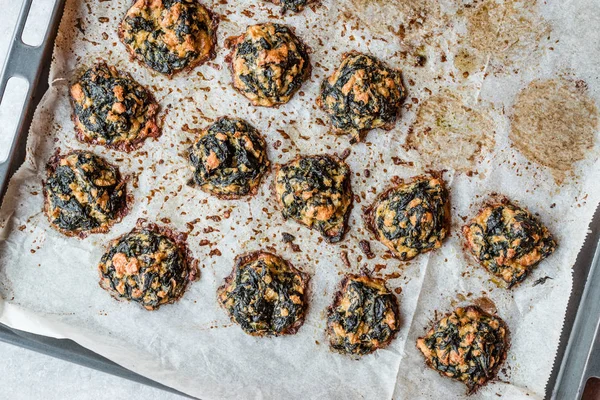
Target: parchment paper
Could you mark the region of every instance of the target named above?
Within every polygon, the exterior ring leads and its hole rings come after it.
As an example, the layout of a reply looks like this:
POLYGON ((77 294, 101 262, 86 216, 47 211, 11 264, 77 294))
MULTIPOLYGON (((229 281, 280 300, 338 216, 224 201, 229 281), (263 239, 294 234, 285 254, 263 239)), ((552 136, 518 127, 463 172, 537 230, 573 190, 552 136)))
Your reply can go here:
MULTIPOLYGON (((0 213, 0 321, 15 328, 74 341, 134 371, 199 398, 348 398, 449 399, 465 397, 465 387, 426 368, 414 342, 438 316, 464 304, 493 304, 510 328, 512 343, 505 367, 494 381, 470 398, 542 398, 555 356, 572 282, 572 268, 600 198, 598 160, 596 103, 600 97, 598 25, 600 9, 594 0, 534 2, 488 1, 490 29, 477 30, 481 2, 325 0, 315 9, 282 17, 274 5, 256 0, 206 2, 221 18, 218 34, 219 52, 214 61, 169 81, 130 61, 115 31, 130 1, 69 1, 61 24, 51 69, 50 86, 36 113, 29 137, 27 161, 13 178, 0 213), (51 228, 42 212, 42 184, 45 163, 55 150, 88 149, 76 140, 68 100, 69 80, 99 59, 107 60, 153 90, 164 115, 163 136, 130 154, 91 148, 133 177, 135 203, 131 213, 105 235, 93 235, 85 239, 65 238, 51 228), (272 162, 285 162, 299 153, 339 152, 351 147, 352 186, 357 197, 346 239, 337 245, 326 244, 314 233, 282 218, 268 188, 273 176, 267 176, 256 198, 224 202, 184 185, 190 176, 184 153, 194 137, 182 127, 202 128, 221 115, 243 117, 265 134, 272 162), (132 303, 117 302, 98 286, 97 264, 110 240, 132 229, 138 217, 164 223, 189 234, 188 242, 201 267, 201 276, 178 302, 151 313, 132 303), (256 339, 243 333, 217 305, 215 291, 232 267, 235 254, 268 247, 313 276, 307 321, 295 336, 256 339), (382 244, 370 241, 377 258, 368 261, 358 248, 358 240, 369 238, 359 214, 395 176, 406 178, 421 174, 429 168, 442 169, 451 194, 453 228, 441 249, 404 264, 388 257, 382 244), (320 82, 339 64, 342 53, 352 50, 369 52, 402 70, 409 94, 401 117, 394 131, 371 131, 364 143, 349 146, 348 138, 329 135, 324 113, 314 105, 320 82), (522 284, 510 291, 496 286, 489 274, 463 253, 460 228, 491 192, 502 193, 538 215, 555 235, 560 247, 522 284), (267 21, 286 22, 312 49, 313 76, 290 103, 277 109, 256 108, 231 88, 223 44, 226 37, 241 34, 247 25, 267 21), (528 160, 509 140, 513 106, 522 90, 539 78, 577 87, 572 103, 581 95, 593 103, 583 116, 594 133, 570 171, 557 171, 528 160), (398 293, 403 326, 390 347, 356 360, 328 351, 324 314, 343 272, 357 272, 363 266, 388 279, 388 286, 398 293), (437 118, 437 128, 448 130, 447 145, 431 150, 406 145, 409 135, 418 135, 431 120, 437 118), (302 252, 292 252, 281 240, 281 232, 293 233, 302 252), (533 283, 544 275, 553 278, 534 287, 533 283), (352 267, 348 268, 341 259, 346 251, 352 267)), ((577 122, 565 120, 564 132, 577 122)))

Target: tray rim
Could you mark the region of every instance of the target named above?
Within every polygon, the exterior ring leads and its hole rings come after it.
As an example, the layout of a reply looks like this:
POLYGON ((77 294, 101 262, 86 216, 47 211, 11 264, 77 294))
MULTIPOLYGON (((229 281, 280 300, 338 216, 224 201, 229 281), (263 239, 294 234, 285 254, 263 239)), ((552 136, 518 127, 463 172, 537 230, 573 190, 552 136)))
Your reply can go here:
MULTIPOLYGON (((600 304, 598 314, 590 320, 585 308, 594 298, 588 295, 592 289, 594 294, 600 291, 600 217, 600 207, 598 207, 588 229, 588 234, 573 267, 573 285, 568 303, 559 343, 552 371, 545 388, 545 399, 581 398, 588 377, 600 377, 600 336, 598 332, 600 325, 600 304), (581 333, 585 332, 587 343, 576 345, 581 333), (589 362, 595 355, 599 362, 589 362)), ((20 51, 31 51, 40 58, 31 63, 26 71, 20 71, 18 75, 28 78, 30 84, 29 93, 25 102, 12 147, 6 161, 0 164, 0 206, 5 195, 9 180, 25 160, 25 147, 34 112, 41 99, 49 87, 48 83, 50 60, 53 54, 54 44, 62 16, 66 0, 55 0, 53 13, 42 44, 36 47, 28 46, 21 41, 20 36, 27 20, 27 15, 33 0, 23 0, 23 5, 4 66, 0 74, 0 102, 6 83, 11 76, 6 75, 19 52, 14 49, 21 45, 20 51)), ((183 396, 189 398, 193 397, 138 374, 68 339, 57 339, 14 329, 0 323, 0 341, 27 349, 183 396)))

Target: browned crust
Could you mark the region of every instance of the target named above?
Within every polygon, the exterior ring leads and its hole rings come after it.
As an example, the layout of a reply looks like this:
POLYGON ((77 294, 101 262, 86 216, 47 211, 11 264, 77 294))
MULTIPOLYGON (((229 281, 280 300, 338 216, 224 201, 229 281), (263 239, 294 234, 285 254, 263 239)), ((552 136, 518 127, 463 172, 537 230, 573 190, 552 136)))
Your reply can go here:
MULTIPOLYGON (((386 124, 380 127, 360 130, 358 132, 359 140, 351 138, 349 143, 354 144, 363 140, 369 131, 376 129, 381 129, 385 131, 391 131, 396 125, 401 113, 402 105, 407 96, 407 92, 406 85, 402 82, 403 93, 404 95, 401 100, 401 103, 397 111, 394 122, 386 124)), ((329 124, 330 132, 338 136, 351 135, 352 132, 337 128, 330 122, 329 124)), ((340 66, 347 57, 359 54, 365 54, 355 50, 350 51, 342 54, 340 66)), ((321 97, 321 89, 320 89, 315 101, 318 107, 322 110, 327 113, 324 107, 321 97)), ((385 64, 389 69, 400 73, 400 78, 404 81, 404 75, 401 69, 390 67, 386 62, 385 64)), ((327 80, 332 75, 328 75, 323 79, 327 80)), ((335 67, 333 74, 337 69, 335 67)))
MULTIPOLYGON (((213 45, 208 55, 191 63, 186 67, 171 74, 164 74, 150 68, 137 58, 134 51, 128 47, 124 41, 124 30, 122 26, 123 19, 119 24, 117 33, 120 41, 123 45, 130 56, 130 61, 134 61, 144 68, 149 69, 161 75, 166 76, 170 79, 175 75, 183 72, 188 73, 197 67, 215 58, 217 53, 217 38, 216 33, 220 20, 220 15, 215 13, 201 1, 197 0, 195 1, 203 7, 204 7, 211 20, 211 24, 209 28, 211 32, 211 38, 213 45)), ((132 0, 132 3, 130 7, 135 4, 136 0, 132 0)))
MULTIPOLYGON (((432 177, 440 180, 442 186, 448 195, 448 200, 444 205, 445 216, 444 223, 444 227, 448 233, 446 237, 449 235, 451 227, 451 214, 449 197, 450 195, 445 185, 445 181, 443 180, 441 171, 430 171, 428 175, 421 175, 415 176, 407 180, 401 179, 389 185, 384 191, 380 193, 370 205, 362 208, 362 217, 366 228, 372 239, 379 241, 376 228, 374 210, 379 203, 388 196, 390 192, 405 184, 409 184, 417 180, 424 179, 428 179, 432 177)), ((392 250, 391 252, 394 258, 401 259, 392 250)), ((410 260, 402 260, 406 262, 410 260)))
MULTIPOLYGON (((150 102, 146 116, 148 120, 142 131, 146 129, 148 133, 142 137, 138 137, 133 140, 116 144, 102 143, 97 139, 90 139, 86 137, 83 131, 79 127, 78 122, 79 120, 75 112, 75 105, 71 95, 68 96, 71 107, 71 120, 73 121, 76 133, 76 138, 82 143, 104 146, 109 149, 130 153, 142 147, 146 139, 151 138, 157 138, 161 136, 162 132, 156 121, 157 114, 160 108, 153 94, 146 86, 141 84, 132 78, 130 74, 124 71, 117 69, 119 74, 137 83, 146 93, 150 102)), ((99 61, 93 65, 104 64, 111 65, 103 61, 99 61)))
MULTIPOLYGON (((266 141, 262 133, 258 132, 260 133, 260 138, 264 144, 265 152, 267 156, 267 160, 269 163, 266 169, 262 175, 258 184, 252 187, 249 193, 245 195, 227 194, 220 194, 214 193, 204 189, 199 185, 196 184, 192 179, 188 181, 188 186, 200 189, 203 192, 215 197, 220 200, 232 200, 249 199, 253 197, 257 194, 259 189, 264 183, 265 179, 271 172, 272 164, 268 157, 268 154, 266 153, 267 147, 266 141)), ((223 116, 216 119, 214 123, 218 122, 220 120, 228 118, 223 116)), ((205 130, 195 131, 198 133, 205 131, 205 130)))
MULTIPOLYGON (((234 263, 234 267, 229 275, 225 277, 224 282, 217 290, 217 295, 230 285, 234 278, 237 271, 242 266, 257 260, 263 255, 277 258, 287 265, 293 272, 301 277, 304 284, 304 311, 300 318, 297 319, 294 324, 289 327, 284 331, 278 334, 270 335, 271 336, 291 335, 296 334, 304 322, 309 306, 308 298, 309 296, 309 289, 310 275, 298 269, 289 261, 269 251, 258 250, 256 251, 244 253, 235 257, 234 263)), ((251 333, 245 332, 248 334, 257 337, 264 337, 269 335, 257 332, 251 333)), ((217 300, 220 306, 227 311, 221 302, 217 300)), ((235 323, 235 322, 230 315, 230 320, 235 323)))
MULTIPOLYGON (((89 234, 103 233, 107 233, 113 225, 120 222, 130 211, 134 201, 133 195, 127 191, 127 182, 132 178, 128 175, 122 177, 119 168, 110 163, 108 164, 115 167, 117 171, 119 182, 118 189, 122 186, 125 193, 125 202, 123 206, 116 215, 116 218, 109 223, 102 227, 95 228, 89 231, 78 230, 72 231, 62 229, 51 222, 48 213, 48 200, 46 186, 46 181, 42 179, 42 191, 44 199, 43 212, 48 220, 51 227, 62 234, 68 237, 76 237, 79 239, 85 239, 89 234)), ((61 158, 66 157, 72 154, 82 152, 79 150, 72 150, 61 156, 60 152, 60 148, 57 148, 54 154, 49 160, 46 165, 46 169, 47 173, 53 173, 56 169, 61 158)))
MULTIPOLYGON (((343 227, 337 235, 325 236, 327 235, 320 235, 329 243, 336 243, 341 241, 350 228, 348 222, 354 203, 354 198, 351 185, 351 174, 352 172, 350 166, 342 159, 336 155, 320 154, 319 156, 332 158, 338 162, 347 166, 348 171, 346 175, 344 190, 347 190, 350 194, 350 203, 343 219, 343 227)), ((284 207, 275 189, 277 175, 282 166, 292 163, 306 156, 298 155, 295 158, 284 164, 275 164, 273 168, 274 169, 273 173, 275 177, 271 184, 271 191, 276 200, 277 203, 280 208, 284 207)), ((293 221, 311 230, 315 230, 299 221, 293 219, 293 221)))
MULTIPOLYGON (((231 50, 229 54, 224 57, 232 78, 231 86, 240 94, 247 99, 247 98, 241 90, 235 87, 233 83, 234 70, 233 63, 234 54, 237 47, 245 38, 247 29, 252 26, 257 25, 267 24, 270 22, 264 22, 251 25, 248 25, 245 32, 241 35, 229 37, 224 41, 224 47, 231 50)), ((296 38, 301 48, 306 52, 308 63, 305 73, 303 77, 304 83, 312 77, 312 65, 310 55, 312 49, 301 40, 299 36, 297 36, 295 27, 284 24, 292 33, 296 38)), ((292 96, 288 102, 271 106, 265 106, 258 104, 256 104, 252 101, 248 99, 253 106, 278 109, 282 106, 290 102, 300 89, 300 87, 292 96)))
POLYGON ((270 174, 271 170, 271 166, 270 165, 264 173, 260 183, 252 187, 251 191, 245 195, 227 194, 217 194, 204 189, 198 185, 196 185, 193 181, 189 181, 192 187, 200 189, 203 192, 220 200, 241 200, 245 199, 248 200, 253 197, 258 193, 259 189, 263 184, 264 178, 270 174))
MULTIPOLYGON (((389 291, 393 299, 392 305, 393 311, 398 320, 398 327, 400 324, 399 302, 397 296, 388 288, 386 280, 381 278, 372 277, 368 270, 364 270, 359 274, 346 274, 337 286, 332 303, 327 308, 327 317, 333 313, 336 306, 340 304, 345 289, 351 279, 357 279, 363 277, 376 282, 382 283, 385 288, 389 291)), ((371 354, 377 350, 385 348, 389 346, 397 336, 399 329, 396 329, 390 337, 388 341, 378 346, 374 346, 372 351, 366 354, 371 354)), ((329 323, 328 321, 326 331, 329 336, 333 334, 329 323)), ((351 357, 355 357, 357 355, 342 353, 351 357)))
MULTIPOLYGON (((496 315, 502 327, 505 329, 506 333, 504 340, 505 351, 503 352, 502 357, 497 364, 491 371, 493 378, 489 379, 483 384, 474 386, 471 390, 467 390, 467 395, 475 394, 480 388, 485 386, 494 381, 498 381, 499 379, 497 375, 501 367, 504 363, 511 346, 511 340, 510 330, 504 320, 495 314, 491 314, 485 311, 478 306, 474 305, 470 305, 462 308, 466 310, 472 310, 487 316, 492 316, 496 315)), ((425 327, 425 335, 429 332, 437 321, 450 316, 455 311, 453 310, 438 318, 430 327, 425 327)), ((432 366, 429 360, 425 357, 425 363, 429 368, 438 373, 445 378, 449 378, 432 366)), ((417 346, 418 340, 425 338, 422 336, 415 341, 415 346, 420 352, 420 350, 417 346)), ((460 382, 458 379, 450 378, 451 379, 460 382)))
MULTIPOLYGON (((495 192, 489 194, 487 199, 482 202, 474 216, 467 221, 470 222, 480 214, 484 209, 489 207, 511 205, 518 207, 526 211, 532 215, 528 208, 518 205, 506 196, 495 192)), ((480 267, 489 272, 487 268, 481 264, 479 260, 472 251, 473 249, 472 245, 466 238, 466 234, 469 228, 469 223, 465 223, 461 228, 463 246, 463 253, 467 253, 467 257, 471 259, 480 267)), ((505 287, 506 289, 512 289, 522 284, 527 279, 522 279, 524 280, 516 282, 511 285, 505 287)), ((504 284, 508 284, 503 280, 499 280, 504 284)), ((557 239, 554 237, 555 243, 557 239)))
MULTIPOLYGON (((200 272, 198 266, 198 261, 194 258, 192 253, 187 244, 187 234, 177 231, 166 226, 162 226, 155 223, 149 222, 143 218, 139 218, 136 223, 136 226, 130 231, 110 241, 105 250, 109 251, 111 247, 117 244, 121 238, 131 233, 135 233, 139 232, 143 229, 147 229, 165 236, 172 240, 184 256, 184 261, 188 271, 186 283, 181 296, 175 299, 171 299, 167 302, 160 305, 172 304, 179 300, 185 292, 189 283, 200 279, 200 272)), ((115 299, 119 301, 127 301, 117 295, 111 288, 106 278, 101 276, 99 284, 101 288, 105 289, 115 299)), ((160 307, 150 309, 145 307, 143 307, 152 312, 160 307)))

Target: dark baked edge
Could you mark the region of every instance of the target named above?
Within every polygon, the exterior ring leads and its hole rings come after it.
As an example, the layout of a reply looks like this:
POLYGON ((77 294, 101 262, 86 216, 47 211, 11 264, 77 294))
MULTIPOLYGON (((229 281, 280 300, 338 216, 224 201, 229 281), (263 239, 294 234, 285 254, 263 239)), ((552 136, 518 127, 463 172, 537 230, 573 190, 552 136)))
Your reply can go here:
POLYGON ((275 337, 296 334, 300 328, 304 323, 309 307, 308 297, 310 293, 309 289, 310 275, 298 269, 289 261, 270 251, 256 250, 235 256, 234 266, 229 275, 225 277, 223 283, 217 289, 217 303, 225 310, 231 321, 237 325, 237 323, 231 316, 222 303, 218 299, 219 294, 227 288, 231 283, 240 267, 256 260, 262 255, 268 255, 277 258, 286 264, 292 271, 300 276, 304 284, 304 307, 302 315, 296 320, 294 324, 289 327, 284 331, 276 334, 262 333, 259 332, 251 333, 244 331, 247 335, 258 337, 275 337))
MULTIPOLYGON (((187 234, 177 231, 166 226, 159 225, 155 223, 149 222, 144 218, 139 218, 136 223, 136 226, 131 230, 110 241, 106 247, 105 253, 118 243, 120 239, 129 234, 139 232, 146 229, 165 236, 172 240, 180 251, 183 253, 185 266, 188 272, 184 289, 179 297, 170 300, 153 308, 149 309, 140 304, 140 307, 150 311, 154 311, 167 304, 172 304, 180 300, 187 290, 189 283, 200 279, 200 272, 198 266, 198 262, 193 256, 191 251, 187 245, 187 234)), ((110 284, 106 284, 106 280, 99 271, 100 277, 99 286, 108 292, 115 299, 119 301, 125 301, 132 302, 131 300, 120 297, 110 286, 110 284)))
MULTIPOLYGON (((134 198, 132 194, 128 192, 126 183, 131 179, 129 175, 122 176, 119 167, 105 160, 110 165, 116 169, 117 173, 118 185, 123 185, 125 196, 125 201, 117 214, 116 218, 106 225, 87 231, 79 229, 74 231, 67 230, 60 228, 51 222, 48 213, 48 201, 46 185, 46 180, 42 180, 42 190, 44 199, 43 212, 52 228, 64 235, 68 237, 76 237, 80 239, 86 238, 89 234, 104 233, 108 233, 112 226, 120 222, 129 212, 133 205, 134 198)), ((57 148, 54 154, 49 160, 46 165, 47 174, 52 173, 56 170, 59 160, 72 154, 89 152, 84 150, 72 150, 62 155, 60 153, 60 148, 57 148)))

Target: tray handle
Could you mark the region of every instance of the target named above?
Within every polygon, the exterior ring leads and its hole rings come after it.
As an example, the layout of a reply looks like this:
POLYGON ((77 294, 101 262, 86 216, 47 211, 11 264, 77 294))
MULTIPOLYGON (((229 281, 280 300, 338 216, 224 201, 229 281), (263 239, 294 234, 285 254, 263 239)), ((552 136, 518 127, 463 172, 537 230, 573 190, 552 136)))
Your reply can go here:
POLYGON ((8 81, 15 76, 25 79, 28 85, 26 97, 19 112, 16 132, 6 132, 6 134, 14 134, 6 161, 0 164, 0 199, 5 192, 11 173, 15 168, 15 163, 18 159, 16 150, 26 141, 29 124, 34 111, 33 107, 34 95, 38 86, 41 73, 45 66, 43 62, 52 50, 54 41, 53 37, 56 33, 64 7, 65 0, 56 0, 42 44, 38 46, 30 46, 23 42, 22 36, 29 14, 33 0, 24 0, 10 44, 6 59, 0 77, 0 105, 4 98, 8 81))

